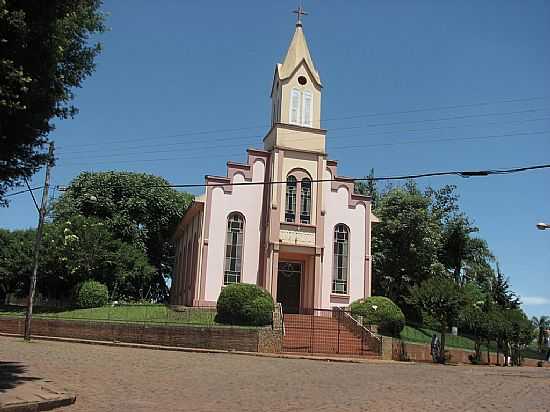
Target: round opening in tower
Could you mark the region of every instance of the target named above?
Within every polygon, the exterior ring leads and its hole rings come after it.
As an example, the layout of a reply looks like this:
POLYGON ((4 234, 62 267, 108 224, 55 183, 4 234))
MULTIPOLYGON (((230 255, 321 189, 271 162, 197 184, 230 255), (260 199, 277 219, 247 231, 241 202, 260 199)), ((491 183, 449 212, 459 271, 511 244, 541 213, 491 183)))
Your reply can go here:
POLYGON ((305 85, 307 82, 307 80, 305 76, 299 76, 298 79, 299 84, 301 85, 305 85))

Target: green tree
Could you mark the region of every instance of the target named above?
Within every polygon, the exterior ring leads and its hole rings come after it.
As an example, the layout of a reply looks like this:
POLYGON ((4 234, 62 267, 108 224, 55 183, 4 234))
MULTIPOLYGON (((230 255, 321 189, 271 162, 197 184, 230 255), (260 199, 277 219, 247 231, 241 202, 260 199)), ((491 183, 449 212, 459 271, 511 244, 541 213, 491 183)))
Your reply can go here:
POLYGON ((492 298, 495 303, 502 308, 509 308, 514 309, 519 308, 520 304, 520 300, 516 294, 511 290, 508 279, 506 277, 502 272, 497 262, 497 273, 495 278, 493 279, 491 287, 492 298))
POLYGON ((510 357, 513 365, 520 366, 522 359, 522 349, 532 340, 532 324, 522 310, 518 308, 495 306, 493 310, 493 317, 495 320, 491 325, 494 329, 493 333, 497 344, 497 357, 500 350, 506 359, 510 357))
POLYGON ((9 231, 4 229, 0 229, 0 301, 3 302, 7 294, 14 293, 21 293, 26 285, 26 281, 32 272, 33 245, 35 237, 35 230, 27 230, 9 231))
MULTIPOLYGON (((76 285, 86 280, 97 280, 108 286, 112 299, 143 299, 150 288, 156 273, 155 268, 149 264, 147 256, 142 249, 114 238, 104 223, 95 218, 86 218, 82 216, 73 216, 70 221, 59 221, 45 225, 43 243, 40 256, 37 288, 42 295, 49 298, 64 300, 69 300, 76 285)), ((35 230, 18 230, 14 231, 0 230, 0 289, 2 298, 9 293, 24 295, 28 292, 28 283, 32 269, 33 247, 35 235, 35 230)))
POLYGON ((86 218, 80 215, 75 215, 69 220, 63 221, 59 220, 47 226, 44 238, 45 249, 43 255, 39 285, 39 289, 49 296, 63 297, 78 284, 86 280, 95 280, 107 285, 111 298, 136 299, 143 299, 154 278, 155 270, 149 263, 144 250, 136 246, 114 238, 105 223, 94 217, 86 218))
POLYGON ((445 336, 448 331, 450 326, 458 321, 460 317, 462 309, 466 301, 464 291, 451 279, 444 277, 432 277, 411 289, 409 298, 407 298, 408 302, 421 309, 424 318, 427 318, 436 323, 441 334, 441 351, 440 362, 445 363, 445 336))
POLYGON ((371 169, 368 176, 366 182, 360 181, 355 183, 354 191, 359 194, 363 195, 370 196, 372 200, 372 206, 374 210, 377 207, 379 198, 379 193, 377 189, 376 181, 374 179, 374 169, 371 169))
POLYGON ((473 337, 475 354, 471 360, 474 364, 481 362, 481 347, 482 341, 488 339, 488 335, 487 331, 488 323, 487 311, 488 305, 488 297, 484 291, 479 286, 474 283, 467 283, 463 288, 465 302, 460 315, 462 328, 473 337))
POLYGON ((7 190, 21 184, 23 177, 29 177, 47 162, 47 154, 43 150, 48 134, 54 129, 52 118, 66 118, 76 115, 77 109, 71 104, 74 88, 81 87, 83 82, 95 69, 94 59, 100 51, 100 44, 90 42, 92 36, 105 30, 104 15, 100 10, 101 0, 68 0, 46 1, 0 0, 0 205, 6 205, 5 194, 7 190))
POLYGON ((373 232, 373 278, 375 294, 387 296, 402 308, 408 318, 414 315, 414 309, 407 304, 406 298, 410 288, 430 278, 436 274, 441 274, 444 269, 438 259, 438 253, 441 247, 441 232, 439 222, 430 210, 431 198, 420 192, 414 183, 409 183, 408 186, 392 188, 380 197, 376 212, 381 222, 374 225, 373 232))
POLYGON ((171 237, 192 198, 191 194, 179 192, 169 187, 169 183, 163 178, 146 174, 123 172, 84 172, 74 179, 53 207, 53 222, 71 220, 72 216, 79 215, 96 218, 102 221, 115 238, 143 249, 146 253, 150 263, 157 271, 146 294, 149 299, 162 300, 167 299, 168 291, 163 277, 171 274, 174 253, 171 237))
POLYGON ((544 331, 550 327, 550 316, 541 316, 539 317, 532 317, 531 322, 533 326, 535 335, 537 340, 537 345, 539 352, 542 352, 543 348, 544 331))
POLYGON ((495 274, 491 264, 494 262, 494 257, 488 247, 487 243, 482 239, 470 236, 471 234, 477 232, 477 228, 472 226, 468 219, 463 214, 452 218, 445 222, 442 229, 442 236, 443 240, 441 249, 439 255, 439 259, 452 275, 453 279, 459 284, 463 285, 469 282, 474 282, 489 291, 491 283, 495 278, 495 274))

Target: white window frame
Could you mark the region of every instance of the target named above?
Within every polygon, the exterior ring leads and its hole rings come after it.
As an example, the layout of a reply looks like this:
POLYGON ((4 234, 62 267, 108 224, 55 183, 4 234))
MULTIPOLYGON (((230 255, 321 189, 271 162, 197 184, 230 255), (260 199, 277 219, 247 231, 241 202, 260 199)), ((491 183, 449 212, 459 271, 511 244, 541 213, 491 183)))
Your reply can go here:
POLYGON ((302 94, 298 88, 292 88, 290 93, 289 112, 289 124, 301 125, 302 121, 301 116, 301 110, 302 94), (293 119, 293 115, 294 109, 296 109, 296 117, 297 118, 293 119), (294 104, 295 101, 294 98, 296 95, 296 101, 297 105, 295 108, 294 104))
POLYGON ((312 127, 313 121, 313 96, 311 92, 306 90, 302 94, 302 126, 312 127), (306 99, 309 99, 309 116, 306 116, 306 99))

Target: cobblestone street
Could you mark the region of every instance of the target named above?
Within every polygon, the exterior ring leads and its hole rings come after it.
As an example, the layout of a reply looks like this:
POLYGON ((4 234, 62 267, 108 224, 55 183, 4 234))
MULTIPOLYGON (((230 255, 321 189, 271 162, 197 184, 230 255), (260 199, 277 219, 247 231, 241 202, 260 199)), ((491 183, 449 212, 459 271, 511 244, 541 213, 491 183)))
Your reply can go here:
POLYGON ((69 412, 88 411, 339 411, 416 410, 420 411, 479 410, 502 410, 535 411, 550 410, 550 368, 512 368, 433 365, 377 362, 357 364, 251 357, 226 354, 203 354, 124 348, 68 343, 40 341, 25 343, 20 339, 0 337, 0 362, 20 362, 25 369, 22 376, 46 378, 54 382, 58 388, 77 393, 76 404, 61 410, 69 412))

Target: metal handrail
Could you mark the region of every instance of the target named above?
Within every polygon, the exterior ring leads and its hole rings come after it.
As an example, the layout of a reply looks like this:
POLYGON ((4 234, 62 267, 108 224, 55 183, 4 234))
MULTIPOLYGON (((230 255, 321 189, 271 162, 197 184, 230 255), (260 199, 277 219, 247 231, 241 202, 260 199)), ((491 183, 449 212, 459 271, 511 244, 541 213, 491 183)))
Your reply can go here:
POLYGON ((284 320, 284 316, 281 303, 277 303, 277 307, 281 321, 281 325, 283 337, 286 335, 285 325, 284 320))
POLYGON ((359 327, 366 331, 369 334, 374 338, 381 342, 381 337, 376 334, 371 330, 363 325, 348 312, 340 308, 337 308, 342 311, 346 317, 359 327))

